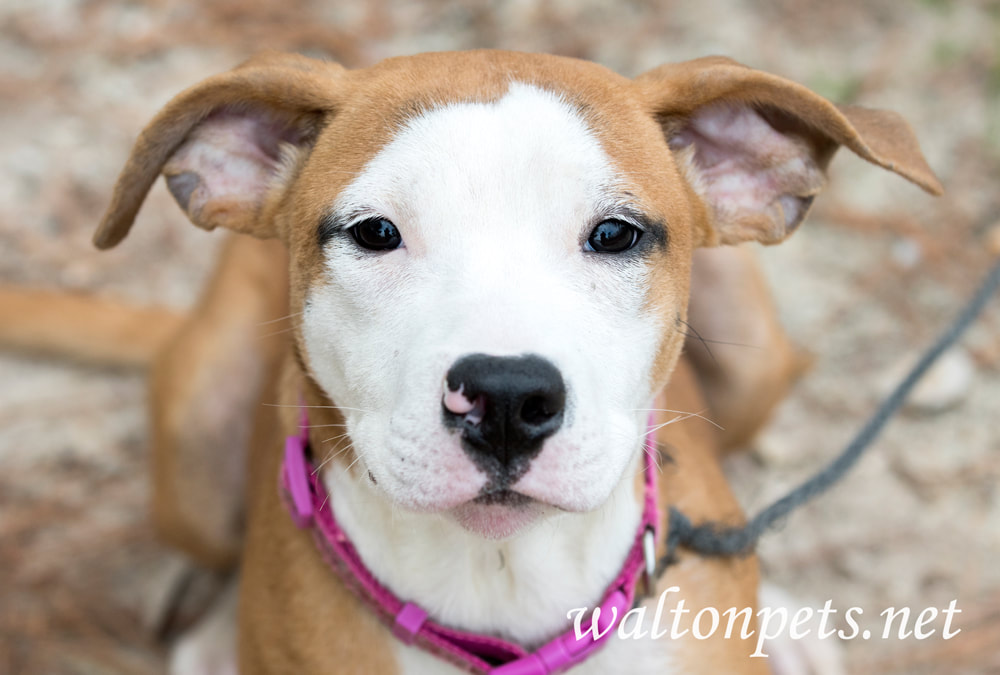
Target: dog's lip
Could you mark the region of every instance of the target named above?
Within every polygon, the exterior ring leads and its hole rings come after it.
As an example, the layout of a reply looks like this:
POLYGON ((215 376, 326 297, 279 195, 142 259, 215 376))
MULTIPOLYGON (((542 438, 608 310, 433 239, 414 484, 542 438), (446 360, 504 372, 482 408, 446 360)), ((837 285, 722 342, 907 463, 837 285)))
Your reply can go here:
POLYGON ((488 506, 493 505, 504 506, 510 508, 522 508, 528 506, 534 499, 521 493, 508 489, 501 489, 484 493, 472 500, 473 504, 484 505, 488 506))
POLYGON ((481 494, 451 510, 451 514, 464 529, 488 539, 501 540, 516 535, 526 529, 548 510, 544 503, 523 494, 507 489, 498 489, 481 494))

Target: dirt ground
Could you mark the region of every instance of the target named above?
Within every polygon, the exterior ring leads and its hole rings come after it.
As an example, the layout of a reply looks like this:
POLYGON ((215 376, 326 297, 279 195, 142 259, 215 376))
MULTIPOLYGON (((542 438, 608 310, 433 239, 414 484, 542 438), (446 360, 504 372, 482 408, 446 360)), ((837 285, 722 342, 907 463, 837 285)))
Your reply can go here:
MULTIPOLYGON (((755 447, 731 460, 728 470, 748 511, 758 510, 832 456, 861 424, 889 382, 954 313, 989 262, 982 237, 1000 218, 1000 3, 878 0, 729 2, 652 0, 524 2, 225 0, 183 3, 166 0, 3 0, 0 9, 0 280, 39 287, 77 289, 184 308, 193 300, 220 239, 188 226, 161 185, 156 186, 130 239, 110 253, 97 253, 88 241, 136 132, 175 92, 266 47, 300 51, 359 67, 388 56, 432 50, 490 47, 551 52, 595 60, 630 76, 664 62, 717 53, 792 78, 835 100, 894 109, 908 117, 948 192, 936 200, 842 151, 831 167, 831 186, 794 239, 763 254, 782 315, 796 342, 816 361, 755 447)), ((955 378, 953 401, 937 401, 945 410, 912 409, 893 423, 872 451, 840 485, 790 518, 760 546, 766 577, 809 606, 860 607, 875 637, 843 642, 849 673, 1000 673, 1000 376, 1000 302, 995 302, 940 378, 955 378), (926 640, 880 639, 878 612, 890 607, 943 608, 957 600, 959 636, 943 641, 940 629, 926 640)), ((154 541, 146 522, 144 395, 142 376, 4 355, 0 360, 0 673, 154 673, 163 668, 156 598, 178 561, 154 541)))

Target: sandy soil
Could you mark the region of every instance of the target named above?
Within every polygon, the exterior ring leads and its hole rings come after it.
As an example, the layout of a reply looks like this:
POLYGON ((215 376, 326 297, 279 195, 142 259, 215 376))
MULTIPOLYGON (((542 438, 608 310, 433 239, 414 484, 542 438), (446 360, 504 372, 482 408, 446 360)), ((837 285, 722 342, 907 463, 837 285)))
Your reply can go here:
MULTIPOLYGON (((833 455, 862 422, 895 372, 948 320, 989 262, 981 238, 1000 217, 1000 4, 994 2, 769 0, 757 3, 564 0, 536 4, 382 0, 363 4, 290 0, 227 0, 188 4, 166 0, 4 0, 0 13, 0 280, 42 287, 70 288, 183 307, 192 302, 220 240, 188 226, 161 186, 156 187, 127 243, 108 254, 94 252, 88 241, 132 140, 145 121, 176 91, 265 47, 296 50, 360 66, 387 56, 428 50, 491 47, 553 52, 596 60, 630 76, 664 62, 717 52, 794 79, 838 101, 893 108, 909 118, 949 193, 936 200, 844 153, 832 164, 830 188, 806 226, 789 243, 763 253, 783 317, 796 342, 815 356, 815 364, 752 450, 734 458, 727 469, 748 511, 757 510, 833 455)), ((153 540, 146 524, 144 393, 141 376, 8 356, 0 357, 0 673, 150 673, 162 668, 156 594, 178 563, 153 540)), ((957 599, 962 634, 950 640, 855 639, 844 644, 851 673, 1000 673, 1000 440, 995 418, 1000 406, 1000 307, 996 304, 965 340, 960 356, 975 368, 953 405, 942 412, 912 411, 895 422, 845 482, 789 519, 760 549, 767 577, 812 606, 861 607, 877 633, 876 613, 887 607, 940 608, 957 599)))

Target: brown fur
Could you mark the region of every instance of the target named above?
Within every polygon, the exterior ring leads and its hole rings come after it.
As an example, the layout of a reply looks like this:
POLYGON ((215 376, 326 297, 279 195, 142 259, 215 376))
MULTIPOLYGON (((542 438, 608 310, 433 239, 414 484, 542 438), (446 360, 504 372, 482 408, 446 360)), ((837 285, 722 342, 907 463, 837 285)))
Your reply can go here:
POLYGON ((215 272, 189 320, 157 356, 150 373, 150 413, 152 429, 152 517, 158 532, 165 540, 190 554, 200 564, 219 571, 232 568, 239 559, 243 526, 246 450, 261 391, 287 341, 281 339, 288 321, 273 321, 287 315, 287 256, 281 244, 234 234, 224 245, 215 272))
MULTIPOLYGON (((705 423, 693 424, 670 424, 658 433, 657 439, 663 448, 660 501, 664 505, 677 507, 694 522, 713 521, 734 524, 743 523, 743 515, 714 456, 718 446, 714 428, 705 423)), ((720 559, 706 559, 682 550, 676 565, 669 568, 658 581, 657 593, 677 585, 681 593, 669 595, 666 607, 672 607, 682 597, 688 608, 695 608, 680 625, 681 630, 688 628, 698 608, 715 607, 721 612, 731 607, 756 609, 759 574, 756 557, 720 559)), ((752 642, 734 638, 726 640, 722 632, 717 632, 703 642, 686 636, 683 649, 677 651, 682 664, 680 672, 729 673, 770 673, 769 667, 763 660, 747 658, 755 650, 752 642)), ((680 410, 698 410, 706 408, 694 372, 686 359, 681 359, 659 400, 665 408, 680 410)))
POLYGON ((118 301, 71 293, 0 286, 0 343, 10 348, 43 356, 69 356, 83 363, 132 367, 145 367, 179 329, 185 318, 183 314, 162 308, 139 307, 118 301))
MULTIPOLYGON (((755 335, 761 349, 774 349, 778 356, 755 368, 681 360, 693 251, 697 246, 751 239, 774 242, 789 233, 764 216, 727 221, 702 200, 668 146, 669 137, 698 107, 719 101, 760 106, 774 125, 791 128, 823 167, 839 144, 933 192, 941 190, 904 121, 890 113, 838 107, 792 82, 717 57, 662 67, 631 81, 591 63, 556 57, 484 51, 392 59, 360 72, 295 56, 263 54, 229 73, 215 76, 179 95, 142 131, 94 241, 102 248, 116 245, 127 233, 147 190, 161 170, 172 178, 171 189, 195 224, 280 239, 284 246, 233 240, 202 303, 159 360, 153 376, 156 520, 167 537, 206 564, 226 568, 235 562, 239 545, 239 503, 210 493, 214 485, 196 476, 220 473, 238 487, 241 474, 226 473, 240 448, 217 446, 230 424, 213 425, 200 414, 220 381, 238 383, 226 396, 224 420, 253 419, 248 467, 240 608, 241 672, 322 672, 335 662, 338 672, 392 673, 390 633, 335 580, 306 533, 296 530, 278 497, 277 482, 282 438, 295 428, 295 404, 332 405, 310 376, 295 314, 288 321, 293 331, 262 344, 246 340, 255 323, 300 310, 307 290, 322 272, 316 229, 326 207, 407 118, 443 102, 496 100, 514 79, 560 92, 580 110, 629 184, 635 201, 668 226, 670 242, 651 262, 649 307, 660 315, 663 336, 652 377, 665 408, 700 410, 706 407, 692 364, 706 384, 713 415, 733 423, 735 438, 748 437, 788 385, 790 353, 756 267, 743 264, 723 288, 696 280, 694 312, 710 311, 715 303, 747 308, 727 327, 755 335), (262 194, 215 197, 187 151, 205 119, 248 111, 285 127, 283 160, 262 194), (745 317, 752 312, 764 313, 764 331, 745 317), (258 407, 255 400, 289 407, 258 407)), ((664 505, 677 505, 696 522, 705 519, 738 522, 741 514, 716 461, 720 438, 705 424, 665 426, 658 439, 667 449, 660 494, 664 505)), ((756 559, 708 560, 683 552, 679 564, 663 575, 658 587, 681 586, 690 607, 755 607, 757 580, 756 559)), ((686 639, 673 646, 685 672, 765 673, 766 663, 746 658, 752 646, 720 637, 705 641, 686 639)), ((317 408, 312 424, 338 424, 338 411, 317 408)), ((246 438, 238 427, 231 440, 246 438)))
POLYGON ((697 372, 713 420, 719 427, 719 442, 724 449, 738 448, 748 443, 768 420, 773 409, 784 397, 791 386, 808 368, 811 359, 791 344, 779 322, 777 313, 755 255, 749 248, 743 246, 702 249, 695 251, 691 285, 693 289, 686 327, 686 354, 697 372))
MULTIPOLYGON (((292 408, 267 407, 256 418, 250 460, 248 524, 241 575, 239 628, 240 670, 242 674, 327 672, 334 663, 338 673, 396 673, 391 651, 391 634, 339 581, 319 555, 311 537, 294 526, 277 490, 281 453, 274 450, 283 446, 284 437, 296 424, 298 411, 292 408)), ((287 401, 287 392, 294 394, 307 386, 295 360, 288 358, 268 389, 267 400, 287 401)))

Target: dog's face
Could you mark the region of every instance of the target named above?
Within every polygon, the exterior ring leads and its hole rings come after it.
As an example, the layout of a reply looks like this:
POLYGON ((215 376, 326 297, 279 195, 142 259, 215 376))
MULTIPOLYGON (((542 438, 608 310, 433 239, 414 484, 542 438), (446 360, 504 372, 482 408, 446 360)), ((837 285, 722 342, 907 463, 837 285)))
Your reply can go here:
MULTIPOLYGON (((467 528, 490 537, 508 537, 549 512, 591 510, 604 502, 639 454, 650 401, 669 376, 682 346, 691 252, 696 245, 781 240, 799 225, 823 180, 823 169, 839 143, 933 191, 939 189, 904 122, 891 114, 859 109, 841 111, 798 85, 718 58, 664 67, 631 81, 590 63, 544 56, 475 52, 408 57, 356 72, 298 57, 267 55, 192 89, 171 102, 140 137, 96 241, 111 246, 124 236, 150 183, 162 166, 172 192, 195 224, 283 238, 289 249, 293 312, 300 311, 295 340, 301 363, 326 399, 340 407, 352 452, 344 455, 360 480, 402 508, 450 514, 467 528)), ((315 449, 327 458, 348 444, 315 449)))
MULTIPOLYGON (((424 110, 406 121, 341 190, 329 197, 326 215, 316 224, 322 263, 311 274, 302 301, 302 341, 309 368, 324 391, 342 408, 358 463, 388 498, 410 509, 453 512, 464 525, 493 536, 506 535, 547 508, 590 511, 605 500, 640 447, 653 389, 652 375, 657 358, 673 361, 683 338, 676 321, 685 311, 691 224, 682 190, 674 204, 655 204, 642 176, 631 175, 566 95, 514 81, 495 101, 449 103, 424 110)), ((673 170, 662 135, 660 172, 673 170)))

